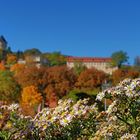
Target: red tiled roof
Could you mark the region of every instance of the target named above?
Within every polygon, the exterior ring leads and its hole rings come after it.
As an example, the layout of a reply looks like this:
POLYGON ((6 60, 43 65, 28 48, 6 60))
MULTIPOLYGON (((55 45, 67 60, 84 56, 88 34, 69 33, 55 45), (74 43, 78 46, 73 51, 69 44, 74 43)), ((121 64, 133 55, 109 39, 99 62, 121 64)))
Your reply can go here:
POLYGON ((96 57, 67 57, 67 62, 111 62, 112 59, 110 58, 102 58, 98 57, 100 58, 96 57))

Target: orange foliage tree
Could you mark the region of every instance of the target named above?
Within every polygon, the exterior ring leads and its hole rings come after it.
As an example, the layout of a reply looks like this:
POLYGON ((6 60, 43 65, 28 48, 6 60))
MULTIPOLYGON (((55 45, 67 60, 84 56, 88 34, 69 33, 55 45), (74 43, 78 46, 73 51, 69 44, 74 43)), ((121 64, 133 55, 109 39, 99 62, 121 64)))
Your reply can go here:
POLYGON ((95 88, 101 87, 101 85, 106 78, 107 80, 107 75, 105 73, 94 68, 90 68, 92 69, 88 69, 82 72, 81 73, 79 76, 75 85, 77 88, 82 89, 93 90, 95 88))
POLYGON ((0 70, 6 70, 4 63, 1 62, 0 65, 0 70))
POLYGON ((118 83, 124 79, 127 78, 133 78, 131 79, 139 77, 140 73, 137 71, 133 69, 119 69, 115 71, 114 71, 112 75, 112 81, 114 85, 118 83))
POLYGON ((127 77, 134 79, 134 78, 138 78, 140 74, 137 70, 131 69, 130 69, 127 74, 127 77))
POLYGON ((28 86, 33 85, 38 87, 40 83, 40 81, 42 78, 44 74, 44 69, 42 68, 38 68, 35 66, 31 66, 33 67, 26 67, 21 70, 17 73, 15 74, 15 78, 19 84, 23 87, 24 87, 28 86))
POLYGON ((25 64, 19 64, 17 63, 15 64, 10 67, 10 71, 12 71, 16 74, 17 74, 24 69, 25 69, 25 64))
POLYGON ((45 89, 46 95, 46 105, 52 108, 57 106, 58 98, 55 91, 54 87, 51 86, 53 85, 51 85, 47 86, 47 88, 45 89))
POLYGON ((50 87, 54 89, 55 94, 60 98, 62 97, 71 90, 74 86, 76 79, 76 77, 73 71, 73 70, 68 69, 66 66, 56 66, 48 68, 44 74, 42 81, 42 85, 44 88, 46 93, 48 93, 50 87))

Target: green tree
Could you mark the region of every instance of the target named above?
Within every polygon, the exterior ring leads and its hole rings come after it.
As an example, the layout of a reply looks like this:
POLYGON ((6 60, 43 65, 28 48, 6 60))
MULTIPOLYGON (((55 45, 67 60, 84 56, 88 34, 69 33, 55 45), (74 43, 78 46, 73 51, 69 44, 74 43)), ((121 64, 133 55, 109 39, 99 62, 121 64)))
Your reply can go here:
POLYGON ((20 93, 20 88, 16 81, 15 81, 13 77, 13 73, 7 70, 3 71, 0 70, 0 100, 4 100, 9 102, 10 101, 18 101, 20 93))
POLYGON ((40 55, 41 53, 41 51, 40 50, 36 48, 31 48, 33 49, 28 49, 24 51, 24 55, 40 55))
POLYGON ((7 47, 6 49, 6 53, 9 54, 13 53, 11 49, 11 47, 7 47))
POLYGON ((47 53, 42 56, 46 58, 47 58, 49 62, 49 65, 52 66, 58 66, 66 64, 66 60, 65 56, 60 53, 62 52, 55 52, 51 53, 47 53))
POLYGON ((16 53, 17 59, 24 59, 24 53, 22 51, 18 50, 16 53))
POLYGON ((126 52, 120 51, 116 52, 115 52, 111 55, 112 61, 112 66, 119 66, 117 67, 121 68, 122 64, 126 62, 128 62, 128 58, 129 58, 126 52))

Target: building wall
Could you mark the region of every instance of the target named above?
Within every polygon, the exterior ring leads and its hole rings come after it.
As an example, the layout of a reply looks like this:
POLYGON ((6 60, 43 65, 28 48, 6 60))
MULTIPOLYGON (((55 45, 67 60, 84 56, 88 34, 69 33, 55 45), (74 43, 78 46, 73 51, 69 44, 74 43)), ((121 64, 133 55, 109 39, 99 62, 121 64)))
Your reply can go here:
POLYGON ((3 44, 0 40, 0 49, 3 49, 3 44))
POLYGON ((42 56, 36 55, 28 55, 30 56, 25 56, 25 59, 19 59, 18 62, 20 64, 26 64, 31 66, 34 65, 38 67, 40 67, 42 65, 47 65, 48 64, 48 60, 45 58, 40 57, 42 56))
MULTIPOLYGON (((109 66, 109 63, 107 62, 82 62, 82 64, 86 66, 88 68, 93 68, 93 67, 99 70, 101 70, 105 72, 105 73, 112 74, 112 72, 118 69, 117 67, 113 67, 113 68, 109 66)), ((67 62, 67 66, 70 68, 73 68, 75 63, 73 62, 67 62)))

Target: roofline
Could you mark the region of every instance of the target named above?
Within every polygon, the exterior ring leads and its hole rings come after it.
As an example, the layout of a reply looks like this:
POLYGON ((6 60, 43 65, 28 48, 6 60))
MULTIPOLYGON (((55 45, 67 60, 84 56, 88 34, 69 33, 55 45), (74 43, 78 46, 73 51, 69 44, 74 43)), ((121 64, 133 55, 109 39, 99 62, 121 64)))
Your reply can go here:
POLYGON ((67 57, 67 62, 110 62, 113 60, 111 58, 107 57, 67 57))

